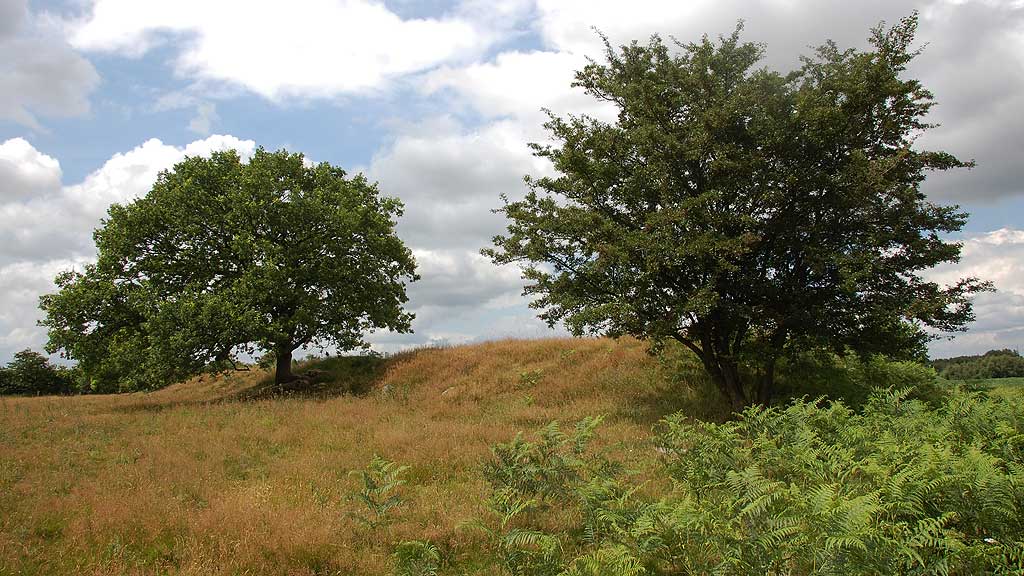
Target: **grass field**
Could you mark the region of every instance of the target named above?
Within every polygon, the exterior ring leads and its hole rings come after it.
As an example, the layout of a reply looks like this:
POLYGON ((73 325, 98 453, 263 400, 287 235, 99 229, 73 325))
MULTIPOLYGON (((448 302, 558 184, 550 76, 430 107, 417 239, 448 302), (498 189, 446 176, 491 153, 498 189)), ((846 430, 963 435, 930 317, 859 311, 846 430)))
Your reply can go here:
POLYGON ((1016 377, 1014 378, 998 378, 974 380, 962 381, 953 381, 956 382, 963 382, 971 386, 988 389, 992 395, 1019 398, 1024 391, 1024 377, 1016 377))
POLYGON ((997 378, 982 380, 971 381, 971 383, 993 388, 1011 388, 1024 386, 1024 377, 1016 377, 1014 378, 997 378))
POLYGON ((264 372, 236 373, 220 378, 205 377, 148 394, 0 399, 0 574, 386 574, 394 543, 426 537, 445 546, 462 559, 472 559, 479 540, 459 525, 480 514, 486 487, 478 471, 490 445, 553 420, 572 421, 588 415, 607 415, 600 436, 602 446, 643 473, 652 464, 633 455, 648 447, 651 427, 664 415, 681 409, 706 419, 724 415, 687 386, 678 385, 639 342, 628 340, 499 341, 475 346, 420 350, 385 359, 336 358, 319 363, 321 386, 311 393, 274 396, 264 372), (350 471, 364 468, 376 453, 410 467, 403 505, 389 526, 371 529, 352 518, 357 480, 350 471))

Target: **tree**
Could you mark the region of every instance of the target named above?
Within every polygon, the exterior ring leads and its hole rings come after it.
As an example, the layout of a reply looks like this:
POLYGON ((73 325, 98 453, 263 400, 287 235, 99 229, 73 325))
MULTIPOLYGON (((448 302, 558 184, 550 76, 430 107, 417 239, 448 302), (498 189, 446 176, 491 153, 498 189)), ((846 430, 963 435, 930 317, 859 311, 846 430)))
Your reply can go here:
POLYGON ((214 153, 210 158, 190 157, 160 175, 149 194, 129 204, 112 206, 106 219, 94 234, 99 258, 81 272, 65 272, 57 277, 58 292, 40 298, 50 339, 47 349, 77 360, 95 389, 144 389, 158 387, 208 368, 232 367, 239 353, 271 352, 276 358, 276 383, 292 380, 292 353, 301 347, 334 345, 343 350, 364 346, 363 333, 377 329, 409 332, 412 315, 403 310, 406 283, 417 279, 412 253, 394 233, 395 219, 403 212, 399 200, 380 196, 377 187, 360 175, 347 179, 344 171, 327 163, 308 165, 301 154, 258 150, 247 163, 234 151, 214 153))
POLYGON ((25 349, 16 353, 12 359, 5 368, 0 368, 0 394, 66 394, 74 391, 74 375, 72 371, 53 366, 45 356, 30 349, 25 349))
POLYGON ((957 261, 961 247, 941 236, 961 229, 967 216, 956 207, 930 203, 919 188, 929 171, 972 166, 945 152, 916 150, 914 140, 933 126, 923 120, 934 98, 918 81, 901 77, 918 52, 910 50, 917 24, 916 14, 893 27, 873 29, 870 51, 842 50, 829 41, 789 74, 754 68, 764 53, 761 46, 740 41, 741 25, 730 37, 668 46, 655 35, 646 46, 633 42, 615 51, 605 38, 605 62, 592 62, 576 74, 574 85, 619 109, 614 125, 584 116, 550 117, 546 125, 554 144, 532 145, 536 155, 551 161, 557 176, 527 179, 530 190, 523 200, 504 202, 509 229, 485 252, 498 264, 520 263, 529 282, 524 292, 551 325, 561 321, 575 334, 587 332, 648 338, 657 346, 674 339, 693 352, 734 407, 771 398, 776 361, 795 351, 821 348, 862 353, 919 354, 930 335, 924 328, 955 332, 972 319, 969 296, 990 286, 971 277, 948 287, 925 281, 919 273, 939 263, 957 261))

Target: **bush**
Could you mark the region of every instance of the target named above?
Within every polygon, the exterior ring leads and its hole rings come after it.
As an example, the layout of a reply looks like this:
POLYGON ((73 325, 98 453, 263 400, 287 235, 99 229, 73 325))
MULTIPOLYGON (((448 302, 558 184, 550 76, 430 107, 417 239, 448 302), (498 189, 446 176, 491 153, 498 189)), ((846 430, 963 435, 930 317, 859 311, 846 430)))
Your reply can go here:
POLYGON ((361 483, 359 491, 350 498, 360 503, 365 512, 353 513, 352 516, 369 527, 374 528, 389 523, 391 511, 402 505, 405 501, 399 490, 406 482, 402 477, 409 467, 401 465, 383 458, 375 454, 365 470, 350 471, 350 475, 359 476, 361 483))
POLYGON ((394 576, 436 576, 439 572, 442 557, 439 549, 433 543, 426 541, 406 541, 397 546, 392 556, 395 563, 394 576))
POLYGON ((0 368, 0 394, 40 395, 49 394, 68 394, 76 391, 77 370, 69 368, 53 366, 45 356, 30 349, 26 349, 16 353, 13 360, 7 364, 6 368, 0 368))
POLYGON ((923 400, 936 407, 941 404, 947 392, 947 387, 940 385, 935 369, 917 362, 892 360, 880 355, 863 358, 850 354, 842 357, 831 353, 820 352, 804 354, 781 364, 779 389, 781 398, 824 397, 833 400, 842 400, 846 406, 855 409, 862 408, 874 391, 892 388, 910 389, 911 397, 923 400))
MULTIPOLYGON (((497 450, 488 468, 496 502, 517 502, 494 530, 495 551, 508 571, 517 574, 734 574, 1019 574, 1024 560, 1024 405, 953 387, 935 407, 913 397, 911 389, 872 390, 859 414, 842 402, 797 400, 782 408, 749 407, 734 421, 719 424, 693 421, 679 413, 662 421, 655 443, 664 465, 661 476, 641 485, 584 455, 583 444, 566 451, 570 441, 552 442, 552 427, 545 428, 537 444, 518 440, 497 450), (549 511, 579 524, 559 534, 546 534, 537 500, 560 503, 549 511), (557 465, 545 465, 543 445, 558 445, 556 452, 574 457, 557 459, 557 465), (537 473, 547 467, 557 474, 537 473)), ((885 365, 887 377, 917 379, 923 374, 909 365, 885 365)))

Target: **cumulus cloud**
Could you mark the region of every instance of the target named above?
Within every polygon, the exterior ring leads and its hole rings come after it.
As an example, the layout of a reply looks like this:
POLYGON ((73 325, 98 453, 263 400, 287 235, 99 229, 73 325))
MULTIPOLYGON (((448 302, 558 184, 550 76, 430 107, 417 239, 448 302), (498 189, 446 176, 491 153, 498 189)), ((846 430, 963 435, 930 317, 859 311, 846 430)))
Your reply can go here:
POLYGON ((203 136, 210 134, 212 126, 219 118, 217 114, 215 104, 207 102, 196 105, 196 114, 190 121, 187 127, 191 131, 203 136))
POLYGON ((409 308, 417 315, 413 335, 375 335, 371 340, 376 347, 387 350, 440 341, 454 343, 513 334, 506 326, 523 326, 522 322, 505 322, 502 318, 532 316, 526 309, 519 269, 513 266, 496 267, 478 251, 505 230, 504 217, 491 211, 501 205, 501 193, 516 199, 525 192, 524 174, 540 175, 550 172, 550 164, 532 156, 520 123, 498 121, 476 129, 467 128, 448 117, 405 127, 394 141, 374 157, 365 171, 370 179, 378 181, 382 193, 402 199, 406 208, 397 233, 413 248, 421 280, 409 287, 409 308))
POLYGON ((53 280, 59 272, 70 269, 81 269, 86 263, 87 259, 56 259, 43 262, 20 262, 0 266, 0 298, 5 303, 0 309, 0 362, 4 362, 16 352, 26 348, 42 351, 46 341, 45 331, 36 326, 41 317, 38 302, 39 296, 56 290, 53 280))
MULTIPOLYGON (((68 25, 71 44, 82 50, 140 56, 172 39, 179 48, 173 64, 180 75, 233 83, 275 101, 289 96, 327 97, 377 88, 393 78, 431 68, 437 64, 475 54, 500 36, 460 15, 402 19, 382 3, 365 0, 307 0, 285 4, 270 2, 184 0, 172 3, 134 0, 94 0, 84 16, 68 25)), ((515 13, 515 3, 505 3, 515 13)))
POLYGON ((375 155, 366 171, 369 178, 378 181, 384 194, 401 198, 407 207, 398 231, 406 241, 419 248, 454 248, 466 250, 478 250, 488 244, 491 238, 505 229, 504 217, 490 212, 501 205, 500 194, 515 198, 524 194, 523 175, 541 175, 551 170, 549 164, 532 156, 527 139, 519 124, 511 122, 496 122, 477 129, 467 129, 448 117, 408 128, 386 148, 375 155))
POLYGON ((543 105, 559 114, 584 112, 608 120, 615 113, 569 87, 574 71, 583 67, 586 57, 601 59, 604 47, 595 29, 606 35, 613 45, 646 40, 653 34, 688 42, 731 32, 741 17, 745 22, 743 39, 763 43, 768 51, 763 65, 785 71, 799 66, 799 57, 830 38, 843 47, 866 47, 869 30, 883 20, 892 23, 918 9, 921 19, 917 45, 927 47, 909 71, 935 93, 938 103, 929 120, 943 125, 920 140, 921 147, 947 150, 967 159, 977 159, 977 169, 936 175, 927 184, 927 192, 939 201, 966 202, 986 201, 1024 193, 1019 182, 1015 147, 1010 145, 1024 130, 1024 116, 1015 112, 1024 106, 1024 4, 1007 0, 969 1, 935 0, 875 0, 853 3, 841 0, 695 0, 671 3, 649 0, 624 3, 613 0, 537 0, 535 25, 543 50, 501 52, 488 62, 444 67, 424 76, 420 88, 427 93, 449 90, 486 117, 514 117, 524 124, 523 131, 537 139, 543 118, 537 111, 543 105))
POLYGON ((0 144, 0 182, 3 186, 0 190, 0 203, 48 195, 60 189, 61 171, 59 163, 56 159, 41 153, 25 140, 21 138, 14 138, 0 144))
POLYGON ((500 53, 493 62, 478 63, 462 67, 444 67, 427 75, 422 86, 425 93, 432 94, 444 89, 449 89, 481 113, 489 117, 512 117, 518 119, 529 135, 536 140, 543 137, 541 126, 546 118, 541 109, 547 109, 557 113, 581 113, 612 122, 617 111, 612 104, 598 101, 584 93, 582 89, 570 87, 576 72, 588 63, 582 53, 548 51, 512 52, 500 53))
POLYGON ((496 267, 490 260, 474 251, 446 250, 419 250, 413 250, 421 280, 411 286, 409 291, 410 303, 413 307, 432 307, 442 309, 448 313, 455 308, 477 309, 483 307, 492 307, 507 304, 510 298, 517 297, 521 291, 522 285, 518 268, 511 266, 496 267))
POLYGON ((9 190, 0 206, 0 265, 25 260, 38 260, 56 256, 75 256, 92 253, 91 233, 112 203, 124 203, 143 195, 149 190, 160 171, 171 167, 186 156, 207 156, 214 150, 237 149, 243 154, 251 154, 256 144, 249 140, 240 140, 232 136, 216 135, 181 147, 165 144, 157 139, 151 139, 125 153, 117 153, 79 183, 62 187, 51 185, 60 178, 59 164, 53 159, 41 154, 24 141, 17 139, 6 141, 0 149, 20 148, 29 160, 20 163, 21 173, 37 169, 37 180, 48 182, 52 187, 34 191, 23 181, 16 178, 17 171, 5 171, 0 161, 0 189, 9 190), (33 158, 45 158, 41 162, 45 169, 33 168, 33 158))
POLYGON ((125 203, 143 195, 151 188, 160 171, 171 167, 186 156, 207 156, 217 150, 235 149, 247 156, 255 150, 255 142, 224 135, 217 135, 182 146, 172 146, 154 138, 127 152, 116 154, 80 183, 61 186, 61 169, 57 160, 40 152, 23 139, 12 139, 0 144, 0 231, 0 301, 5 302, 0 314, 0 359, 28 346, 40 348, 46 334, 36 326, 38 297, 53 290, 53 278, 59 271, 84 265, 95 255, 90 234, 113 202, 125 203))
POLYGON ((0 3, 0 39, 15 34, 27 16, 28 10, 28 4, 27 0, 6 0, 0 3))
POLYGON ((86 114, 90 108, 88 98, 99 82, 99 75, 91 64, 77 53, 57 34, 51 31, 28 11, 27 1, 22 0, 6 0, 0 3, 0 51, 4 56, 0 61, 0 120, 12 121, 36 130, 44 129, 36 116, 68 117, 86 114))
POLYGON ((1010 229, 1001 229, 989 233, 969 236, 963 239, 962 260, 956 264, 946 264, 929 272, 928 277, 937 282, 949 284, 961 277, 973 276, 993 282, 998 292, 979 295, 974 299, 974 308, 977 319, 970 327, 970 331, 951 340, 936 341, 931 347, 933 355, 937 357, 978 353, 993 349, 1024 349, 1024 230, 1010 229))

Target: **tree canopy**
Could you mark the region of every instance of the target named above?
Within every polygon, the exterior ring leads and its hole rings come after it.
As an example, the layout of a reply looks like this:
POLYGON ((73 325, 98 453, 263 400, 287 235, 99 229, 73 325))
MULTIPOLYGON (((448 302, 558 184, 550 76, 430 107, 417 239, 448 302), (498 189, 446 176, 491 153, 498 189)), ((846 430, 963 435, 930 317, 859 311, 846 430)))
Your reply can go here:
POLYGON ((933 331, 957 331, 973 318, 968 296, 990 286, 972 277, 946 287, 924 279, 920 273, 936 264, 958 260, 961 247, 943 236, 961 229, 968 216, 956 207, 930 203, 920 188, 928 172, 972 166, 946 152, 919 150, 914 141, 932 127, 924 118, 935 101, 919 81, 902 77, 917 51, 911 49, 917 24, 916 14, 887 29, 881 25, 870 34, 871 50, 841 49, 829 41, 787 75, 758 67, 764 47, 740 40, 741 26, 729 37, 666 45, 659 37, 615 49, 606 41, 605 62, 593 61, 577 74, 574 85, 618 108, 617 122, 609 123, 585 116, 551 117, 546 124, 554 144, 533 144, 536 155, 550 160, 558 175, 527 179, 531 191, 520 201, 504 201, 509 230, 484 251, 497 263, 521 263, 534 305, 551 325, 562 321, 573 333, 630 334, 661 344, 674 339, 694 352, 735 408, 772 395, 776 362, 793 351, 819 348, 901 356, 919 355, 933 331))
POLYGON ((4 367, 0 367, 0 394, 36 395, 45 394, 67 394, 75 391, 76 379, 76 370, 55 366, 43 355, 30 349, 25 349, 16 353, 11 361, 4 367))
POLYGON ((939 373, 942 377, 953 380, 963 380, 1024 377, 1024 358, 1017 351, 1008 349, 991 350, 982 355, 972 355, 941 359, 933 359, 930 363, 939 373))
POLYGON ((333 345, 342 350, 364 346, 363 333, 378 329, 409 332, 412 315, 403 310, 406 284, 417 279, 414 258, 393 230, 403 207, 398 200, 382 196, 361 174, 349 179, 343 170, 326 163, 308 164, 300 153, 258 151, 245 163, 235 151, 215 152, 210 158, 190 157, 160 175, 148 194, 126 205, 114 205, 94 236, 98 253, 96 264, 57 276, 58 292, 40 298, 50 338, 47 349, 77 360, 93 386, 111 389, 145 389, 158 387, 210 367, 221 368, 233 364, 240 353, 268 352, 276 356, 278 383, 291 379, 291 353, 301 347, 333 345))

